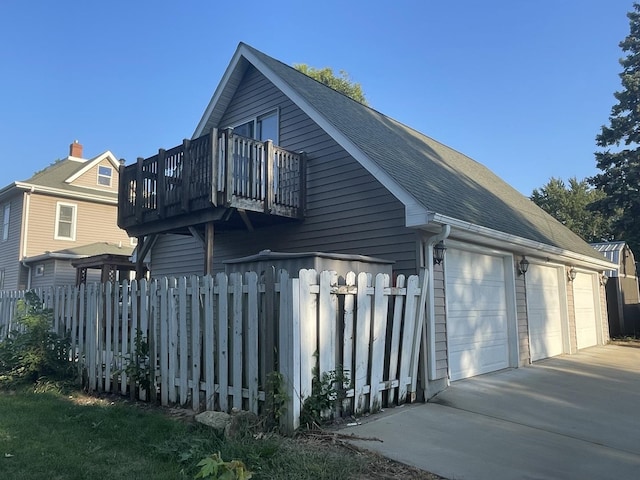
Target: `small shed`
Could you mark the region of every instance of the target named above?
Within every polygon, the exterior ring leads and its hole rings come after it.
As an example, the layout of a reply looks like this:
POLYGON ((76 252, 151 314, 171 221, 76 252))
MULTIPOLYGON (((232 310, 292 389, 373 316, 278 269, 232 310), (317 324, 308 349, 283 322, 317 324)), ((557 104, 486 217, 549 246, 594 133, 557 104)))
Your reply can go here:
POLYGON ((607 259, 619 265, 618 270, 604 271, 605 275, 608 279, 606 286, 610 336, 636 335, 640 333, 640 294, 635 260, 634 255, 626 242, 605 242, 591 244, 595 249, 604 254, 607 259))
POLYGON ((314 269, 319 272, 324 271, 335 271, 341 277, 352 271, 356 273, 365 272, 370 273, 375 276, 380 273, 392 274, 392 267, 395 262, 383 259, 360 255, 318 252, 287 253, 264 250, 254 255, 225 261, 225 273, 254 271, 260 274, 268 268, 275 267, 276 270, 283 269, 288 271, 291 277, 297 277, 299 269, 314 269))

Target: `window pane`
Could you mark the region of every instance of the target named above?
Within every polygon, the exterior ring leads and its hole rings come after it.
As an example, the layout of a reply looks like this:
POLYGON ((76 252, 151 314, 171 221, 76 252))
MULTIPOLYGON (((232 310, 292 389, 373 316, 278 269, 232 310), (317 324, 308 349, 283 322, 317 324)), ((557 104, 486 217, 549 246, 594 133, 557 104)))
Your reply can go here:
POLYGON ((255 122, 251 121, 244 124, 238 126, 234 128, 234 133, 238 135, 250 138, 254 138, 254 123, 255 122))
POLYGON ((277 144, 278 142, 277 133, 278 135, 278 119, 277 114, 275 111, 274 113, 258 118, 258 139, 262 141, 271 140, 277 144))
POLYGON ((73 207, 69 206, 60 206, 60 211, 59 220, 62 222, 72 222, 73 218, 73 207))
POLYGON ((60 222, 58 228, 58 236, 60 237, 71 238, 71 223, 66 223, 60 222))
POLYGON ((108 176, 110 177, 112 173, 112 169, 109 167, 103 166, 99 166, 99 175, 104 176, 108 176))

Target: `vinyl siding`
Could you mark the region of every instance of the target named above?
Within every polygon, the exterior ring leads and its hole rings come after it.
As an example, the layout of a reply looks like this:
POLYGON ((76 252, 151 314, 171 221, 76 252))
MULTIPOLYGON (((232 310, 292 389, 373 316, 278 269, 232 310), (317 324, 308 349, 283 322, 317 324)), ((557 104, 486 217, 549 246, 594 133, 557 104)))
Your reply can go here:
POLYGON ((28 223, 29 227, 26 253, 27 257, 39 255, 47 251, 56 251, 76 246, 80 246, 98 242, 122 243, 124 245, 130 245, 130 240, 125 231, 117 227, 117 206, 93 203, 74 199, 62 199, 52 196, 33 194, 31 198, 30 213, 28 223), (56 208, 59 201, 68 204, 76 205, 77 219, 75 241, 55 239, 56 208))
POLYGON ((433 270, 434 305, 435 323, 435 340, 436 362, 436 379, 447 378, 448 374, 447 345, 446 315, 445 286, 445 282, 443 270, 443 264, 439 265, 434 265, 433 270))
MULTIPOLYGON (((223 261, 256 253, 264 249, 291 252, 318 251, 368 255, 395 261, 394 271, 406 274, 416 274, 416 233, 404 226, 404 206, 316 124, 263 76, 252 67, 247 72, 217 128, 236 125, 275 108, 279 111, 279 138, 276 143, 291 151, 304 151, 307 156, 307 186, 306 215, 304 221, 257 229, 253 232, 246 231, 216 232, 214 246, 214 266, 217 271, 224 271, 223 261)), ((157 276, 175 271, 185 274, 202 272, 204 259, 201 246, 195 241, 162 238, 161 235, 152 252, 152 275, 157 276), (175 253, 179 248, 182 262, 175 259, 175 253)))
POLYGON ((151 275, 156 278, 165 277, 174 277, 196 275, 204 275, 204 250, 199 241, 193 237, 184 235, 160 235, 153 247, 151 258, 151 275))
POLYGON ((19 288, 24 281, 21 277, 21 272, 22 268, 19 261, 21 254, 20 249, 22 230, 22 215, 25 193, 16 190, 16 194, 11 196, 0 203, 0 222, 4 222, 4 209, 5 205, 10 204, 10 210, 8 237, 6 241, 2 241, 2 223, 0 223, 0 269, 4 269, 4 283, 1 287, 6 290, 14 290, 19 288))
POLYGON ((525 275, 518 275, 519 261, 517 254, 514 258, 514 268, 516 273, 515 282, 516 305, 517 323, 519 350, 519 365, 526 365, 531 363, 530 350, 530 342, 528 324, 526 289, 526 283, 525 275))
POLYGON ((72 185, 85 187, 113 193, 117 193, 118 187, 119 172, 108 159, 104 159, 72 182, 72 185), (112 172, 112 178, 110 187, 98 184, 98 170, 99 166, 103 166, 111 168, 112 172))

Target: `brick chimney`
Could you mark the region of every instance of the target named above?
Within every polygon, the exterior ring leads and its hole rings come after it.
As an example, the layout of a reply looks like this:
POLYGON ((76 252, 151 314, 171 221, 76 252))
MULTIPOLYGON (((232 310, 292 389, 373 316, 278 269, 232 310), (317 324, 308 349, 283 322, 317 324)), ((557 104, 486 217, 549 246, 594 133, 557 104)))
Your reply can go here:
POLYGON ((70 143, 70 151, 69 156, 75 157, 78 158, 82 158, 83 150, 83 146, 77 141, 79 140, 75 140, 71 145, 70 143))

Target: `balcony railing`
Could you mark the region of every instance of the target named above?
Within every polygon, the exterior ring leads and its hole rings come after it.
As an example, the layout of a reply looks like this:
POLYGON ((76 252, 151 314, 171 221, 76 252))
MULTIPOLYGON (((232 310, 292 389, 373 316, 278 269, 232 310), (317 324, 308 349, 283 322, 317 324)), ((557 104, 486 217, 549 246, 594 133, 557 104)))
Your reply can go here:
POLYGON ((229 129, 219 132, 214 128, 210 133, 193 140, 185 140, 183 144, 167 150, 159 150, 158 154, 146 159, 139 158, 136 164, 122 167, 120 171, 118 225, 122 228, 127 228, 221 207, 234 208, 299 219, 303 215, 304 187, 304 163, 302 155, 284 150, 269 141, 264 142, 236 135, 229 129))

